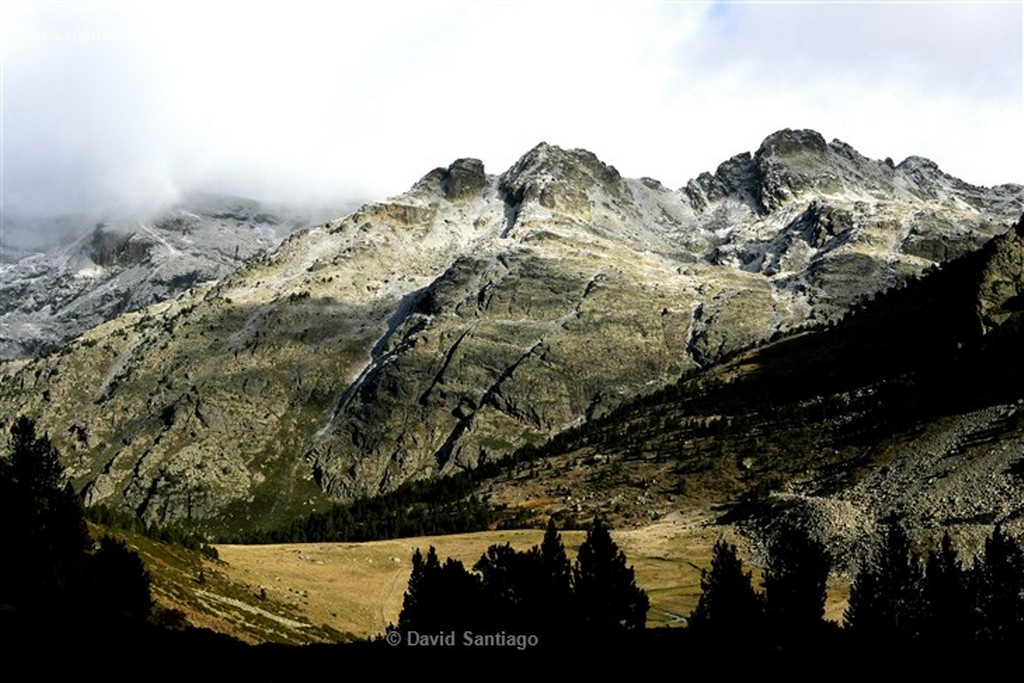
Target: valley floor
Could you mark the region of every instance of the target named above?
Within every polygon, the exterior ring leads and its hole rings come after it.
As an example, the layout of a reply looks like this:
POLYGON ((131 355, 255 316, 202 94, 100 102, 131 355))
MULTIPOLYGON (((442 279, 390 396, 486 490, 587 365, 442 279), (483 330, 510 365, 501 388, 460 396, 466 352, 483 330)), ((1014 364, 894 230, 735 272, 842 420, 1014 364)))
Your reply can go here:
MULTIPOLYGON (((411 557, 416 547, 424 551, 434 545, 440 558, 452 557, 471 567, 490 545, 509 543, 519 551, 541 542, 543 530, 505 530, 446 536, 399 539, 362 543, 332 543, 217 546, 221 561, 209 565, 209 572, 222 576, 235 586, 244 586, 251 599, 248 604, 270 613, 276 605, 287 606, 287 614, 279 615, 277 627, 302 631, 285 622, 308 622, 322 632, 339 632, 359 638, 373 638, 398 620, 411 569, 411 557)), ((701 568, 709 567, 712 547, 720 536, 743 547, 743 539, 730 527, 713 525, 709 515, 675 513, 647 526, 613 533, 614 539, 635 569, 637 584, 649 594, 648 627, 682 626, 699 599, 701 568)), ((845 584, 832 587, 826 618, 841 622, 847 591, 845 584)), ((561 535, 571 559, 586 535, 581 531, 564 531, 561 535)), ((757 583, 761 569, 751 564, 757 583)), ((310 634, 295 633, 298 640, 306 640, 310 634)))

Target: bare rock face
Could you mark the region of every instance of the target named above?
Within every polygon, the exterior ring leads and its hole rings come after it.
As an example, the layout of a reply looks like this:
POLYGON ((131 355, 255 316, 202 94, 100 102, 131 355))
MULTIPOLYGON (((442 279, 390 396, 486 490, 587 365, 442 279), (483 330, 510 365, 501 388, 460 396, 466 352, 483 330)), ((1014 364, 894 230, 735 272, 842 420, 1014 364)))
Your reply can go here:
POLYGON ((978 312, 983 332, 989 332, 1004 324, 1013 316, 1019 316, 1024 309, 1024 216, 1011 231, 993 240, 990 246, 991 255, 982 274, 979 285, 979 301, 978 312))
POLYGON ((150 251, 157 242, 144 234, 129 233, 123 234, 107 229, 105 225, 100 224, 92 234, 87 246, 86 254, 95 265, 104 268, 119 266, 128 267, 138 264, 150 256, 150 251))
POLYGON ((453 163, 446 171, 441 181, 442 190, 446 198, 450 200, 466 199, 478 195, 486 188, 488 183, 482 162, 475 159, 460 159, 453 163))
MULTIPOLYGON (((501 457, 673 382, 683 373, 807 321, 841 315, 854 302, 1003 233, 1024 207, 1022 187, 975 188, 918 164, 901 168, 863 158, 841 142, 828 143, 811 131, 784 131, 769 137, 755 154, 741 154, 675 192, 652 180, 626 178, 588 152, 540 144, 500 176, 486 174, 480 161, 464 158, 427 174, 404 195, 365 206, 343 219, 293 234, 272 252, 254 255, 232 273, 91 329, 56 353, 7 368, 0 387, 0 415, 32 414, 67 455, 72 474, 91 502, 112 504, 151 520, 204 522, 226 530, 270 524, 302 513, 323 499, 347 500, 392 489, 407 480, 443 475, 501 457)), ((113 260, 136 257, 114 241, 105 252, 113 260)))
POLYGON ((812 189, 834 192, 840 188, 839 179, 830 167, 829 149, 821 135, 814 131, 801 131, 783 130, 766 138, 752 160, 759 180, 759 202, 764 212, 771 212, 792 200, 797 194, 812 189))

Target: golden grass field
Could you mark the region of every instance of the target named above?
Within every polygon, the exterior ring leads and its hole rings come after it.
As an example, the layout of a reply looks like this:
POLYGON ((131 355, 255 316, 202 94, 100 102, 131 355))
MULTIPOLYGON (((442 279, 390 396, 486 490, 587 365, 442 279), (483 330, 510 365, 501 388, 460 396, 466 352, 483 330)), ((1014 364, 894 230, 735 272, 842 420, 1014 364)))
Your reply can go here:
MULTIPOLYGON (((542 530, 515 530, 358 543, 326 543, 247 546, 217 545, 221 562, 208 564, 210 574, 222 577, 228 584, 247 592, 254 609, 269 612, 287 611, 277 618, 277 627, 286 628, 290 622, 306 622, 319 633, 341 633, 364 639, 383 633, 388 624, 397 622, 411 569, 411 556, 416 548, 436 547, 439 558, 454 557, 470 568, 490 545, 508 543, 522 551, 542 541, 542 530)), ((682 625, 696 604, 700 593, 700 569, 709 567, 712 547, 720 536, 743 547, 731 528, 710 525, 708 518, 676 515, 638 529, 613 532, 613 537, 635 569, 637 584, 647 592, 650 602, 647 626, 682 625)), ((833 590, 825 617, 840 621, 845 601, 845 590, 833 590)), ((562 538, 571 560, 586 534, 581 531, 562 532, 562 538)), ((760 577, 760 568, 752 567, 756 586, 760 577)))

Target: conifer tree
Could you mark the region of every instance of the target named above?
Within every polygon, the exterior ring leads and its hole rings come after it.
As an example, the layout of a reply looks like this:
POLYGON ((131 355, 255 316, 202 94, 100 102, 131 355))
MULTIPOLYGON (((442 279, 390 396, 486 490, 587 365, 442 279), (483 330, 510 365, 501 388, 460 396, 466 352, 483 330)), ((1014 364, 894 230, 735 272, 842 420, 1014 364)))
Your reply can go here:
POLYGON ((977 604, 982 620, 981 638, 1002 641, 1018 638, 1024 633, 1024 559, 1024 553, 1019 546, 1005 531, 1001 525, 997 525, 985 544, 983 562, 976 572, 978 584, 977 604))
POLYGON ((553 518, 550 518, 541 544, 536 553, 538 560, 539 600, 550 619, 554 621, 564 621, 572 599, 573 588, 572 583, 572 568, 553 518))
POLYGON ((927 640, 943 643, 961 643, 975 638, 980 626, 974 606, 975 600, 968 574, 961 565, 947 531, 943 536, 939 550, 930 552, 925 568, 923 592, 924 600, 924 620, 922 626, 922 637, 927 640))
POLYGON ((24 610, 26 614, 111 616, 143 622, 148 618, 151 606, 149 575, 138 555, 113 537, 104 537, 98 550, 94 553, 81 502, 65 478, 59 455, 46 434, 38 435, 32 419, 21 417, 10 427, 10 457, 0 458, 0 523, 6 534, 5 561, 0 562, 0 604, 24 610))
POLYGON ((763 618, 763 602, 753 588, 751 573, 744 570, 735 545, 727 543, 724 539, 719 539, 714 546, 710 570, 702 570, 701 581, 701 597, 689 620, 690 627, 696 632, 718 638, 747 638, 760 628, 763 618))
POLYGON ((104 536, 94 558, 95 582, 93 600, 104 610, 116 616, 143 621, 148 618, 152 607, 152 601, 150 589, 150 575, 137 554, 127 548, 124 542, 109 536, 104 536))
POLYGON ((490 624, 502 628, 519 628, 528 627, 530 620, 530 612, 537 609, 536 598, 532 589, 537 579, 536 558, 529 553, 515 551, 509 543, 492 545, 472 568, 480 574, 483 594, 487 604, 486 611, 490 624))
POLYGON ((487 602, 488 621, 496 628, 514 628, 548 636, 569 634, 572 608, 571 567, 557 529, 551 519, 542 544, 524 552, 515 551, 509 544, 490 546, 473 568, 480 574, 482 590, 487 602))
POLYGON ((460 561, 448 557, 443 565, 438 559, 435 548, 431 546, 425 559, 418 548, 414 553, 412 560, 413 566, 397 629, 403 633, 413 630, 426 633, 452 629, 476 629, 484 623, 484 616, 480 577, 467 571, 460 561))
POLYGON ((63 471, 57 450, 53 447, 47 435, 37 436, 35 430, 35 423, 29 418, 21 415, 11 427, 11 454, 9 464, 9 477, 24 490, 33 495, 42 496, 62 489, 63 471))
POLYGON ((432 593, 435 588, 440 567, 435 548, 431 546, 425 559, 419 548, 415 549, 412 559, 412 569, 408 583, 408 588, 404 595, 402 610, 399 617, 398 629, 403 632, 419 629, 431 619, 430 613, 431 609, 436 609, 436 599, 432 593))
POLYGON ((924 606, 922 570, 911 548, 909 538, 901 525, 894 518, 885 521, 885 532, 876 560, 865 565, 858 573, 851 588, 848 608, 844 616, 847 627, 860 636, 889 641, 916 637, 921 627, 924 606))
POLYGON ((524 585, 523 591, 527 598, 525 617, 533 632, 560 637, 572 635, 573 605, 572 566, 567 556, 564 545, 552 518, 550 518, 542 543, 530 549, 527 554, 526 571, 523 577, 524 585))
POLYGON ((15 604, 46 603, 55 604, 80 599, 85 589, 84 578, 91 543, 80 502, 69 485, 65 484, 59 455, 46 435, 37 436, 34 421, 22 416, 12 426, 10 433, 10 458, 0 459, 0 523, 6 534, 6 561, 0 563, 0 603, 15 604))
POLYGON ((578 615, 585 630, 603 633, 610 633, 623 630, 640 630, 644 628, 649 602, 646 593, 636 585, 633 567, 626 564, 626 557, 613 541, 607 528, 600 519, 596 519, 579 551, 573 574, 574 596, 578 615))
POLYGON ((803 530, 787 526, 776 537, 771 545, 767 566, 764 573, 763 584, 766 616, 773 631, 783 638, 804 636, 820 628, 823 624, 824 610, 827 593, 827 583, 831 562, 824 545, 813 539, 803 530))

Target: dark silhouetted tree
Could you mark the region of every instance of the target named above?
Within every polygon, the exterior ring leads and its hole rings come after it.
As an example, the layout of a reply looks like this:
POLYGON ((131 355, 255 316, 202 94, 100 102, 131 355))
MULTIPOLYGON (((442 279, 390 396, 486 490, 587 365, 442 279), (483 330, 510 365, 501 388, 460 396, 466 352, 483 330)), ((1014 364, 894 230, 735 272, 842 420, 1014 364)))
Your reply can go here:
POLYGON ((848 607, 844 616, 848 628, 859 636, 889 641, 916 637, 921 626, 924 610, 922 569, 912 550, 906 531, 895 519, 889 519, 885 524, 885 532, 876 559, 862 567, 852 584, 848 607))
POLYGON ((435 548, 431 546, 425 559, 417 548, 412 559, 413 566, 397 629, 404 633, 411 631, 429 633, 453 629, 469 629, 478 628, 483 620, 482 592, 479 577, 467 571, 461 562, 448 557, 443 565, 438 560, 435 548))
POLYGON ((496 628, 519 628, 535 634, 554 635, 569 633, 573 607, 572 600, 571 567, 553 519, 549 524, 541 545, 524 552, 515 551, 509 544, 491 546, 473 567, 480 574, 482 587, 488 606, 487 612, 492 626, 496 628))
POLYGON ((982 618, 981 639, 1003 641, 1018 638, 1024 633, 1024 600, 1021 595, 1024 590, 1024 553, 1019 546, 1005 531, 1001 525, 997 525, 985 544, 983 562, 976 566, 975 574, 977 583, 977 607, 982 618))
POLYGON ((537 609, 535 593, 539 570, 535 557, 527 552, 518 552, 507 543, 503 545, 491 545, 474 566, 474 570, 480 573, 482 590, 487 604, 486 611, 490 625, 499 628, 523 628, 531 622, 531 612, 537 609))
POLYGON ((947 531, 943 536, 939 550, 930 552, 925 568, 923 589, 924 607, 924 616, 921 635, 926 640, 943 643, 961 643, 976 638, 980 626, 970 574, 961 566, 947 531))
POLYGON ((48 495, 54 491, 61 491, 63 482, 63 470, 58 453, 51 443, 47 435, 37 436, 35 430, 35 423, 29 418, 22 416, 17 419, 11 428, 10 435, 11 453, 9 463, 9 477, 25 490, 35 495, 48 495))
POLYGON ((91 544, 80 502, 69 485, 63 482, 63 472, 58 454, 46 435, 37 437, 33 420, 21 416, 12 426, 10 432, 11 457, 0 459, 0 523, 5 533, 5 561, 0 563, 0 601, 12 605, 60 605, 83 597, 91 544))
POLYGON ((549 522, 541 545, 530 552, 537 557, 537 575, 536 600, 538 604, 538 615, 549 631, 561 631, 568 627, 573 597, 572 570, 565 548, 553 519, 549 517, 549 522))
POLYGON ((823 544, 813 539, 803 530, 786 526, 775 538, 770 546, 768 560, 763 579, 765 613, 773 633, 780 638, 803 637, 821 628, 823 624, 824 610, 827 593, 827 581, 831 565, 829 556, 823 544))
POLYGON ((690 626, 695 632, 716 638, 735 638, 746 639, 757 632, 763 621, 763 602, 752 586, 751 572, 745 572, 735 546, 720 538, 714 546, 710 570, 702 570, 701 583, 702 592, 697 606, 690 617, 690 626))
POLYGON ((12 425, 10 433, 11 457, 0 459, 0 519, 7 544, 4 562, 0 562, 0 602, 27 610, 25 614, 84 614, 145 620, 149 615, 152 602, 149 587, 149 576, 139 557, 120 541, 105 536, 94 553, 80 501, 64 478, 59 456, 46 435, 37 436, 32 420, 22 417, 12 425))
POLYGON ((428 610, 435 601, 430 594, 430 590, 433 584, 434 577, 439 570, 439 565, 435 548, 431 545, 425 560, 419 548, 414 551, 412 558, 412 568, 406 591, 403 598, 403 606, 400 614, 397 628, 403 632, 420 628, 419 624, 430 617, 428 610))
POLYGON ((609 531, 599 519, 596 519, 579 551, 573 571, 573 584, 576 612, 584 629, 604 633, 609 633, 622 630, 638 630, 644 628, 649 602, 646 593, 636 585, 633 567, 626 564, 626 557, 611 538, 609 531))
POLYGON ((397 628, 401 632, 433 633, 450 630, 511 630, 542 636, 544 641, 574 639, 581 629, 588 634, 615 634, 644 628, 648 606, 647 594, 636 585, 633 568, 626 565, 626 558, 611 538, 607 529, 598 519, 580 548, 577 563, 571 567, 556 527, 551 520, 541 544, 526 551, 517 551, 508 544, 490 546, 474 566, 475 573, 467 572, 462 564, 450 558, 442 565, 433 546, 424 557, 418 548, 412 558, 412 569, 397 628))
POLYGON ((119 617, 126 617, 141 621, 146 620, 149 616, 152 606, 150 587, 150 575, 136 553, 127 548, 124 542, 109 536, 104 536, 94 557, 94 565, 95 581, 93 598, 101 609, 119 617))

